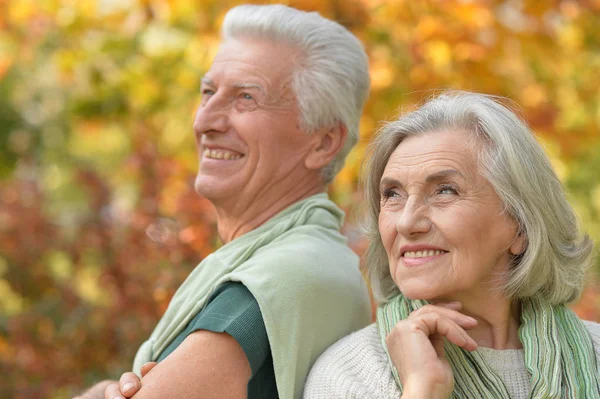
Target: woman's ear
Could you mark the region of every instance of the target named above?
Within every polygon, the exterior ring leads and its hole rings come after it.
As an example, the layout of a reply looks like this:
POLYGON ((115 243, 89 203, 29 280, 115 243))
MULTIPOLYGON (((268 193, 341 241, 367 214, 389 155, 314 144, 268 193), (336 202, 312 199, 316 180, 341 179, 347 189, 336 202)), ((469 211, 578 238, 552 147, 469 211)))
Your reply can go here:
POLYGON ((332 126, 322 128, 310 134, 314 136, 314 143, 311 150, 305 159, 305 165, 308 169, 319 170, 329 164, 342 149, 347 139, 347 128, 340 122, 339 122, 332 126))
POLYGON ((525 233, 521 230, 519 230, 509 249, 510 253, 515 256, 522 254, 525 250, 527 246, 527 241, 525 233))

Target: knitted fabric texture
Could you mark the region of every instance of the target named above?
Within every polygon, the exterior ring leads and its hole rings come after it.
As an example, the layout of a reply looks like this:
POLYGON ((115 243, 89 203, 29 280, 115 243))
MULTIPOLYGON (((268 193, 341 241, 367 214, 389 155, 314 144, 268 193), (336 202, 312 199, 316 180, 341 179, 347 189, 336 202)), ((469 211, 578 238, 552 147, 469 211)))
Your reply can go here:
POLYGON ((343 212, 322 193, 294 204, 254 230, 228 243, 202 261, 190 274, 174 295, 166 311, 148 340, 139 349, 134 361, 134 371, 139 374, 141 365, 149 361, 155 361, 160 354, 202 308, 215 289, 227 281, 238 281, 245 285, 258 302, 267 332, 271 349, 278 392, 281 398, 297 398, 301 396, 305 380, 310 367, 321 353, 339 338, 368 324, 371 314, 368 293, 358 267, 358 258, 346 244, 346 240, 339 230, 343 220, 343 212))
MULTIPOLYGON (((304 399, 398 399, 401 394, 392 374, 392 367, 382 346, 376 324, 372 324, 367 327, 349 335, 331 346, 317 361, 311 370, 304 392, 304 399)), ((525 366, 523 349, 501 350, 480 347, 475 351, 480 353, 489 366, 503 382, 512 399, 524 399, 530 396, 531 378, 525 366)), ((600 359, 600 324, 583 321, 592 338, 597 359, 600 359)))
MULTIPOLYGON (((530 398, 540 399, 551 398, 600 398, 600 381, 599 370, 590 334, 577 316, 563 305, 552 306, 537 298, 530 298, 521 300, 521 325, 518 332, 524 351, 526 368, 531 376, 531 387, 530 398)), ((478 351, 470 352, 446 341, 444 346, 446 357, 452 368, 455 382, 453 398, 472 398, 476 397, 495 398, 511 398, 503 382, 489 366, 478 351)), ((423 300, 410 301, 400 294, 390 301, 379 306, 377 313, 377 324, 382 345, 386 351, 390 363, 392 362, 384 339, 399 321, 407 318, 411 312, 427 304, 423 300)), ((401 392, 402 388, 396 369, 392 367, 394 378, 401 392)))

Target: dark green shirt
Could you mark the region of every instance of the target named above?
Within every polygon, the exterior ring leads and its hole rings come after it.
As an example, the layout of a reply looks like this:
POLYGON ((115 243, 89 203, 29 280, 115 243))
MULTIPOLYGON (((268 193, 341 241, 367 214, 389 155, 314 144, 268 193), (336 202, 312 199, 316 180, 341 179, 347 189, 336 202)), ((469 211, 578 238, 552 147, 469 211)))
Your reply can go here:
POLYGON ((188 325, 169 345, 158 357, 159 363, 178 347, 188 335, 198 330, 206 330, 219 333, 225 332, 233 337, 243 349, 248 359, 252 372, 248 385, 248 399, 278 398, 271 351, 266 330, 260 309, 256 300, 249 290, 242 283, 234 282, 226 282, 217 289, 209 299, 206 306, 190 321, 188 325))

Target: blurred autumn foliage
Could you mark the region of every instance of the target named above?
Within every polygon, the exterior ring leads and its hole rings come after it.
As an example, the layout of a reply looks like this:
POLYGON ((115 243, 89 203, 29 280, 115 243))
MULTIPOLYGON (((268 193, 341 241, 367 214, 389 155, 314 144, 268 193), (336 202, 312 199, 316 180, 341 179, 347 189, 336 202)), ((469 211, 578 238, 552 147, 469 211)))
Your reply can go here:
MULTIPOLYGON (((67 398, 100 379, 117 377, 129 367, 138 345, 149 334, 175 290, 192 268, 218 245, 212 206, 192 190, 197 163, 191 124, 199 98, 199 79, 209 67, 219 42, 218 30, 226 9, 240 2, 218 0, 0 0, 0 398, 67 398)), ((508 96, 521 106, 523 114, 539 135, 570 195, 584 228, 600 243, 600 1, 468 0, 420 1, 396 0, 300 0, 286 3, 302 9, 315 10, 346 25, 363 40, 371 60, 372 91, 361 126, 362 139, 330 191, 349 213, 346 232, 359 254, 365 247, 360 232, 358 172, 366 145, 380 120, 390 119, 437 88, 457 88, 508 96)), ((575 309, 584 318, 600 321, 600 287, 596 278, 600 265, 597 258, 588 287, 575 309)))

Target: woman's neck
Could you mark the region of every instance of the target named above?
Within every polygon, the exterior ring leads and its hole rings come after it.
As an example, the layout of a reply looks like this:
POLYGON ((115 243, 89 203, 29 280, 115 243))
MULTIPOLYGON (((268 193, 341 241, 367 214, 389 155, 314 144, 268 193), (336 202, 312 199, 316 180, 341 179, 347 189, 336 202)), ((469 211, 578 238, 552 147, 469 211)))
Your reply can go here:
POLYGON ((467 331, 479 346, 501 350, 506 349, 521 349, 522 345, 519 338, 518 331, 521 323, 520 319, 521 309, 519 302, 512 302, 500 295, 495 296, 487 296, 486 300, 474 298, 460 300, 463 306, 461 312, 476 319, 478 323, 476 327, 467 331))

